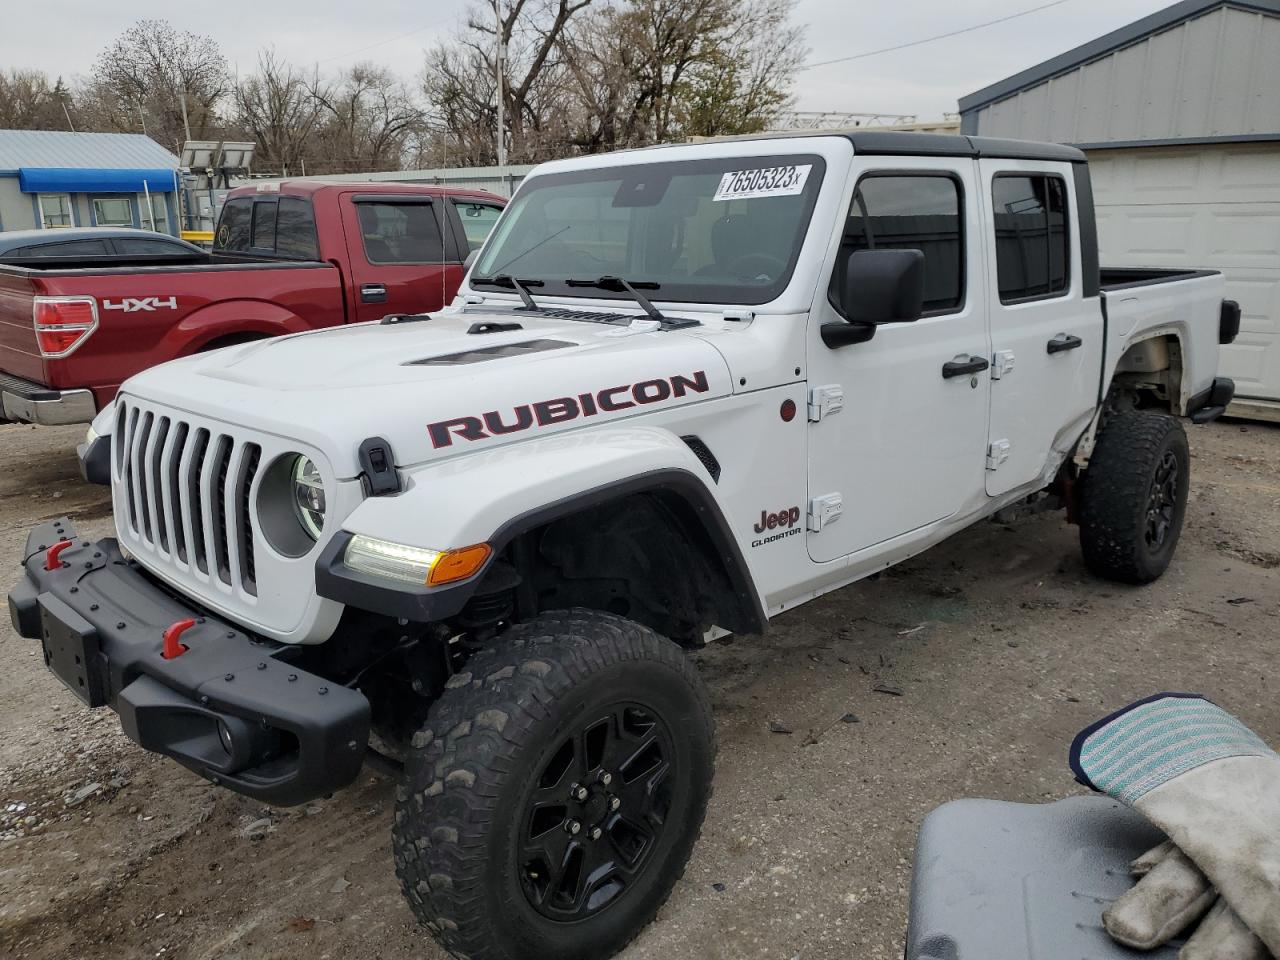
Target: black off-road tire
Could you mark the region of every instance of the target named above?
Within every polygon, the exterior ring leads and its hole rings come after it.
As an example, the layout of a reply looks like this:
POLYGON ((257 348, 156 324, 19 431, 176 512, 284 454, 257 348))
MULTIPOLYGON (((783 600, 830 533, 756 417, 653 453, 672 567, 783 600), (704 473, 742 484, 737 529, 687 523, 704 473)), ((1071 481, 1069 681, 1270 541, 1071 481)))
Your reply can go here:
POLYGON ((1190 477, 1189 445, 1181 422, 1170 416, 1144 412, 1128 412, 1111 417, 1100 433, 1088 467, 1083 476, 1080 494, 1080 540, 1086 567, 1096 575, 1112 580, 1132 584, 1148 584, 1162 575, 1170 564, 1184 521, 1190 477), (1164 519, 1154 527, 1164 529, 1162 536, 1153 535, 1152 510, 1157 510, 1164 519), (1177 473, 1170 485, 1166 472, 1172 464, 1177 473), (1168 488, 1157 498, 1157 488, 1168 488))
MULTIPOLYGON (((414 737, 397 797, 393 842, 397 874, 412 911, 452 955, 470 960, 595 960, 615 954, 652 920, 682 874, 700 831, 711 792, 715 751, 714 728, 708 695, 694 667, 678 646, 645 627, 611 614, 578 609, 547 613, 503 633, 491 647, 475 654, 432 707, 424 728, 414 737), (600 730, 599 714, 629 729, 607 752, 615 758, 632 749, 631 718, 657 717, 672 735, 663 739, 672 771, 654 788, 657 773, 597 775, 590 785, 594 813, 584 813, 583 824, 605 824, 607 851, 619 850, 618 831, 628 841, 621 798, 632 804, 636 789, 664 796, 665 814, 634 875, 604 893, 604 905, 569 922, 546 914, 557 901, 540 890, 538 875, 525 858, 532 819, 545 809, 534 801, 549 793, 550 774, 577 729, 600 730), (609 809, 619 809, 618 819, 610 821, 609 809)), ((639 727, 646 742, 655 740, 654 727, 639 727)), ((573 813, 564 822, 564 835, 577 820, 573 813)), ((591 766, 574 758, 573 773, 591 766)), ((545 834, 565 844, 557 827, 545 834)), ((595 734, 583 732, 583 745, 595 734)))

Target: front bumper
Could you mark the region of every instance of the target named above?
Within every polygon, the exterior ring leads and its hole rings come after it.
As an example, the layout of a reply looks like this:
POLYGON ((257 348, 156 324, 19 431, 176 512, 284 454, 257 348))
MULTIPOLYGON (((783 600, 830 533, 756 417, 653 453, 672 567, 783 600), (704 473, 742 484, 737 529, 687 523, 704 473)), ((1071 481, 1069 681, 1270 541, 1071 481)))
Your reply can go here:
POLYGON ((7 374, 0 374, 0 415, 3 419, 45 425, 61 425, 91 421, 97 412, 93 393, 86 389, 59 390, 51 388, 7 374))
POLYGON ((88 543, 78 539, 69 519, 40 524, 29 534, 24 555, 24 575, 8 595, 13 628, 24 637, 41 640, 46 666, 90 707, 109 706, 119 714, 124 732, 143 747, 168 756, 219 785, 275 805, 300 804, 351 783, 361 769, 368 738, 371 706, 362 694, 288 663, 296 648, 259 639, 174 598, 123 557, 114 538, 88 543), (163 633, 171 624, 190 618, 198 623, 180 636, 186 652, 172 659, 162 658, 163 633), (63 540, 71 541, 52 570, 45 570, 48 548, 63 540))

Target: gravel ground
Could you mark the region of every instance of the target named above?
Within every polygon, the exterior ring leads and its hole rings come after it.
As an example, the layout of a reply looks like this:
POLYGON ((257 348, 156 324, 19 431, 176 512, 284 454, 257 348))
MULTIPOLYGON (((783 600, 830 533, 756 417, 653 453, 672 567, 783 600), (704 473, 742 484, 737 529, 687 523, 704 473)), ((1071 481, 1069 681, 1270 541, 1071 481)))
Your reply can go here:
MULTIPOLYGON (((1094 580, 1082 568, 1074 530, 1053 514, 1006 527, 982 523, 912 562, 778 618, 769 636, 716 644, 696 657, 712 688, 721 740, 715 799, 694 861, 659 918, 626 953, 627 960, 901 958, 914 839, 921 818, 939 803, 966 795, 1039 802, 1076 792, 1064 759, 1074 732, 1106 711, 1154 691, 1197 690, 1218 699, 1273 742, 1280 741, 1280 700, 1273 672, 1280 628, 1280 427, 1226 422, 1191 429, 1194 477, 1187 527, 1172 570, 1153 587, 1133 589, 1094 580)), ((364 774, 353 788, 305 808, 271 809, 219 790, 132 745, 110 712, 82 710, 42 665, 36 644, 17 637, 6 623, 0 630, 0 955, 18 958, 442 958, 415 925, 394 881, 389 840, 393 793, 389 782, 364 774)), ((79 482, 72 448, 83 430, 0 426, 0 562, 15 575, 27 528, 39 520, 69 514, 85 535, 110 533, 107 491, 79 482)))

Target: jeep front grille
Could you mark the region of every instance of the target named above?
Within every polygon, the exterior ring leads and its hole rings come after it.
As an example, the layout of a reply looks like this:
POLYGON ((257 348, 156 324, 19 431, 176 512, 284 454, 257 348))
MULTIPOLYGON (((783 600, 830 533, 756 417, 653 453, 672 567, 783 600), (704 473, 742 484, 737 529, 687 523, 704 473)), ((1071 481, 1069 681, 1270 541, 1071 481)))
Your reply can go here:
POLYGON ((250 493, 262 455, 261 446, 214 427, 199 426, 177 415, 150 409, 120 398, 113 437, 117 493, 124 501, 117 510, 117 518, 127 526, 126 537, 154 550, 159 560, 253 596, 257 595, 254 531, 251 515, 250 493))

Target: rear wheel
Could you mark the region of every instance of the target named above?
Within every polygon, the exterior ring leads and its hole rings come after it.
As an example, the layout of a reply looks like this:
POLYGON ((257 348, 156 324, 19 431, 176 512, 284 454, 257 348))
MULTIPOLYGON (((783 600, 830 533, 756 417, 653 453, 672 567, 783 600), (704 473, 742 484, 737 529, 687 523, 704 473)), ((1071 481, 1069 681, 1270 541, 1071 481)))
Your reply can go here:
POLYGON ((710 794, 715 749, 712 717, 704 687, 682 650, 649 629, 619 617, 586 610, 547 613, 500 636, 496 648, 477 653, 432 708, 424 729, 414 738, 398 800, 393 839, 398 874, 412 910, 450 952, 477 960, 582 960, 607 957, 625 945, 652 919, 683 871, 700 829, 710 794))
POLYGON ((1188 442, 1181 423, 1172 417, 1144 412, 1129 412, 1112 417, 1101 431, 1081 486, 1080 537, 1086 566, 1097 575, 1121 582, 1140 584, 1152 582, 1164 573, 1171 561, 1183 524, 1189 487, 1190 468, 1188 442))

